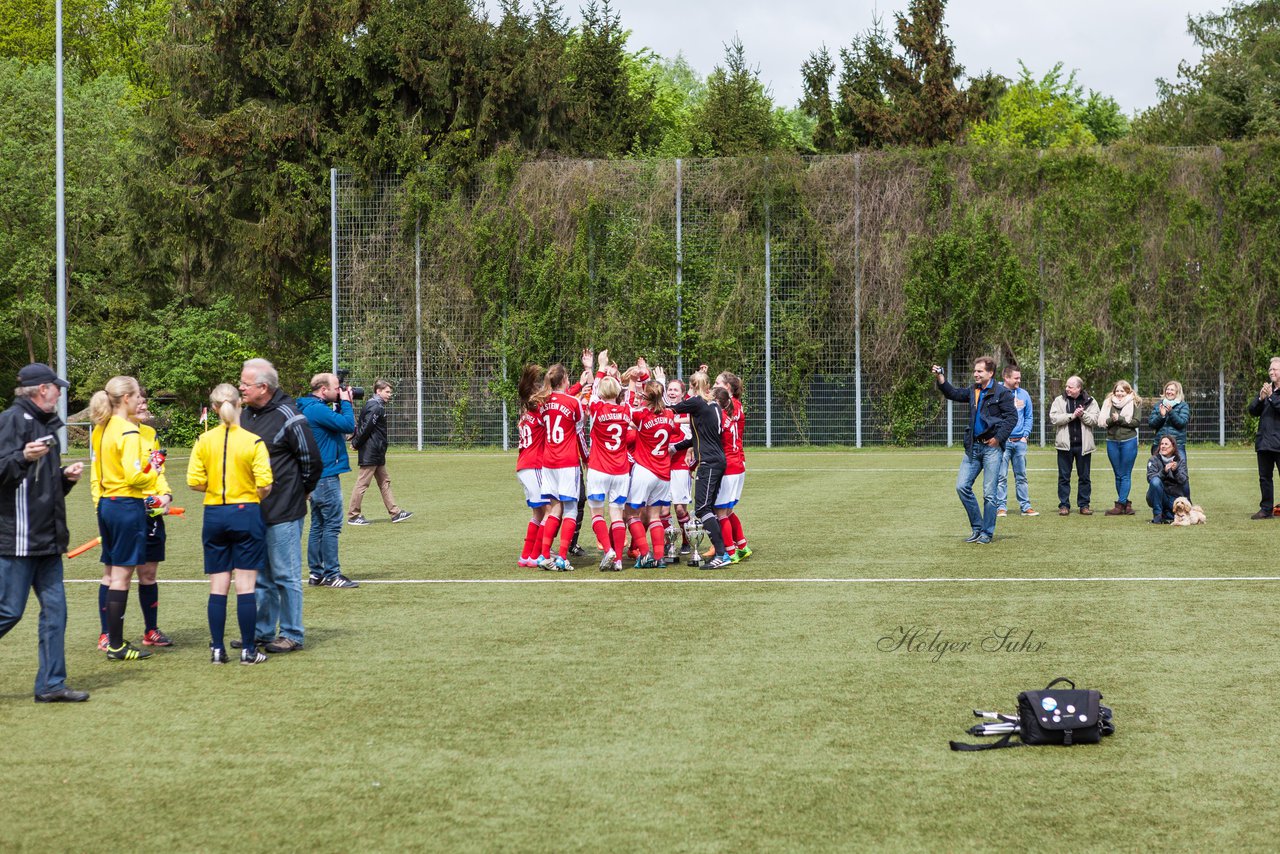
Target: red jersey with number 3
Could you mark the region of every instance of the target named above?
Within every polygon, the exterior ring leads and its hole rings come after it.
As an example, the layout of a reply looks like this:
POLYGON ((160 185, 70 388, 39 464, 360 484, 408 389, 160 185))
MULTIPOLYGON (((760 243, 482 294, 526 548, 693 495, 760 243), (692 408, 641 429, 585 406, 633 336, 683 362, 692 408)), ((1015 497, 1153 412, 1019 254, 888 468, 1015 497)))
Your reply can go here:
POLYGON ((545 427, 537 415, 525 410, 518 421, 518 454, 516 470, 534 469, 543 467, 543 449, 545 442, 545 427))
POLYGON ((627 458, 628 431, 631 425, 631 408, 625 405, 598 400, 590 405, 590 413, 592 417, 590 452, 587 467, 605 474, 614 475, 629 474, 630 464, 627 458))
POLYGON ((733 475, 745 473, 745 456, 742 443, 744 416, 741 402, 736 399, 731 399, 729 409, 724 413, 722 421, 721 440, 726 459, 725 475, 733 475))
POLYGON ((661 480, 670 480, 671 462, 670 445, 684 436, 675 422, 674 413, 669 409, 665 409, 660 413, 655 413, 647 408, 635 412, 636 439, 634 457, 636 463, 652 472, 661 480))
POLYGON ((578 425, 583 419, 583 411, 580 401, 567 393, 553 392, 539 409, 539 416, 545 432, 542 460, 542 468, 553 469, 579 466, 578 425))

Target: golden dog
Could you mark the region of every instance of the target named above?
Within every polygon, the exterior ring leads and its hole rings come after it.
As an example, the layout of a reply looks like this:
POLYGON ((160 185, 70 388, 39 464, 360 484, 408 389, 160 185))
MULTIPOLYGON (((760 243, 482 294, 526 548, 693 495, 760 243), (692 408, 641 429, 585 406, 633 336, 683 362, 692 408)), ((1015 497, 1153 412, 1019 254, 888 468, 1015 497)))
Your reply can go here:
POLYGON ((1191 504, 1188 498, 1180 497, 1175 500, 1173 505, 1174 519, 1171 524, 1177 526, 1187 526, 1199 524, 1205 524, 1207 520, 1205 514, 1200 506, 1191 504))

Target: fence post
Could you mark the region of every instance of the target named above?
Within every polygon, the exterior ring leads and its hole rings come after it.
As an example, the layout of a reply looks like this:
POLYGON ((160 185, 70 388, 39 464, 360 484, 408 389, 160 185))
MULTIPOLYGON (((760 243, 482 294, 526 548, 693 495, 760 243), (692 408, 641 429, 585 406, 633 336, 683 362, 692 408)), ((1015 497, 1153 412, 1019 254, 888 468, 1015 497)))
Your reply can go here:
MULTIPOLYGON (((1044 301, 1042 296, 1039 301, 1038 397, 1039 427, 1039 445, 1042 449, 1046 443, 1046 411, 1045 407, 1046 381, 1044 301)), ((1044 272, 1044 265, 1043 252, 1038 247, 1038 271, 1041 291, 1043 294, 1044 272)))
POLYGON ((675 278, 676 288, 676 377, 684 379, 683 365, 682 306, 683 251, 682 240, 682 159, 675 158, 675 218, 676 264, 675 278))
POLYGON ((772 338, 771 331, 771 215, 768 176, 769 178, 769 158, 765 158, 765 189, 764 212, 765 216, 764 251, 765 267, 764 271, 765 289, 764 297, 765 321, 765 345, 764 349, 765 389, 766 448, 772 448, 772 407, 771 356, 772 338))
POLYGON ((1225 428, 1225 381, 1224 366, 1220 359, 1220 365, 1218 381, 1219 413, 1219 446, 1225 446, 1226 431, 1225 428))
MULTIPOLYGON (((423 429, 424 423, 423 400, 423 363, 421 317, 422 313, 421 302, 421 214, 419 211, 415 225, 415 327, 416 343, 415 366, 416 406, 416 447, 418 451, 423 450, 423 429)), ((506 436, 504 427, 504 450, 506 450, 506 436)))
POLYGON ((855 448, 862 448, 862 407, 863 403, 860 328, 861 265, 860 260, 860 155, 855 153, 854 158, 855 176, 854 191, 854 321, 855 373, 855 448))
MULTIPOLYGON (((953 418, 954 402, 948 397, 946 407, 947 438, 946 443, 947 447, 953 447, 953 418)), ((947 381, 953 380, 953 363, 952 356, 949 354, 947 358, 946 367, 947 381)))
POLYGON ((330 173, 331 195, 330 199, 331 207, 330 213, 331 237, 330 245, 331 257, 331 371, 336 372, 338 367, 338 281, 337 228, 337 168, 331 168, 330 173))

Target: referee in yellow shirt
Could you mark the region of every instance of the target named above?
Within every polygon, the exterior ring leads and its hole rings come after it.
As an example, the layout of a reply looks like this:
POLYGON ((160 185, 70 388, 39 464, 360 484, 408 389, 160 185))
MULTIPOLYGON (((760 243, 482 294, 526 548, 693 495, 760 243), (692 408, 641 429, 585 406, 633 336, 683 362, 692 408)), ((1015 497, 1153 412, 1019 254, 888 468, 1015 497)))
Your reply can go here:
POLYGON ((273 477, 266 445, 260 437, 239 426, 241 399, 237 387, 224 383, 215 388, 209 398, 222 423, 202 435, 197 442, 188 465, 187 482, 192 489, 205 493, 202 537, 204 548, 204 570, 211 582, 207 609, 211 638, 211 663, 224 665, 229 660, 224 643, 230 575, 234 568, 237 599, 237 615, 242 643, 240 664, 251 665, 266 661, 267 655, 257 649, 255 642, 256 610, 255 581, 265 562, 265 527, 258 502, 270 492, 273 477))

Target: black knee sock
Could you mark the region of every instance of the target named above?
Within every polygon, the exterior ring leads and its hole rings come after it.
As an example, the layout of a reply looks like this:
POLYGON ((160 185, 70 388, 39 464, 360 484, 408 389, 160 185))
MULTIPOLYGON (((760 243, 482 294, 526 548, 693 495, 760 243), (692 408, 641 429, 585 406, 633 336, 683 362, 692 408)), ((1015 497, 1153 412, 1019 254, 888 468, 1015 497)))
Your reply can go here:
POLYGON ((158 587, 156 583, 147 584, 139 583, 138 588, 138 596, 144 619, 146 631, 156 630, 157 626, 158 587))
POLYGON ((255 637, 257 616, 256 609, 256 594, 252 592, 237 594, 237 615, 243 647, 247 650, 253 649, 256 641, 255 637))
POLYGON ((726 554, 726 547, 722 536, 721 527, 718 520, 713 513, 707 513, 701 517, 704 530, 715 548, 716 555, 726 554))
POLYGON ((109 585, 105 584, 100 584, 98 594, 98 601, 100 616, 100 634, 108 634, 108 613, 107 606, 109 585))
POLYGON ((211 638, 211 647, 224 648, 224 642, 227 602, 227 594, 210 594, 208 599, 207 612, 211 638))
POLYGON ((123 627, 128 595, 128 590, 118 590, 110 589, 107 595, 107 608, 109 643, 110 646, 117 649, 123 645, 123 627))

